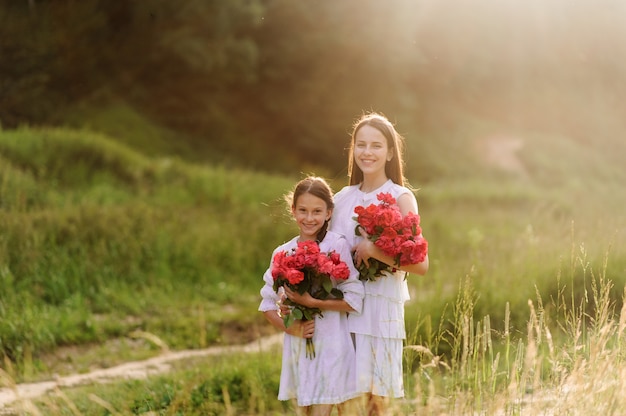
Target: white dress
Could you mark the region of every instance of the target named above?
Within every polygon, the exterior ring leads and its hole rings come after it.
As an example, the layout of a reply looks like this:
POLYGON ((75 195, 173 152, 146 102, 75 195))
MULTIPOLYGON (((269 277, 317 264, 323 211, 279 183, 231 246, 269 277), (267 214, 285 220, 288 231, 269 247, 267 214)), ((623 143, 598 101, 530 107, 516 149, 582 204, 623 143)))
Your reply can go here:
MULTIPOLYGON (((358 396, 355 371, 356 363, 354 345, 348 328, 347 313, 325 310, 322 317, 315 316, 315 330, 313 339, 316 356, 311 359, 305 356, 306 339, 285 334, 284 339, 282 365, 278 400, 297 399, 298 406, 307 406, 317 404, 338 404, 358 396)), ((335 250, 350 269, 349 279, 332 282, 335 286, 344 293, 344 300, 356 311, 351 316, 361 313, 364 293, 362 282, 358 278, 358 273, 351 260, 350 247, 345 239, 337 233, 328 231, 320 246, 321 253, 335 250)), ((273 289, 273 279, 270 266, 263 276, 265 284, 261 291, 262 300, 258 310, 263 312, 277 309, 278 296, 273 289)), ((298 236, 275 249, 272 255, 272 259, 277 252, 290 250, 297 247, 298 236)))
MULTIPOLYGON (((386 272, 375 281, 364 282, 365 295, 362 315, 349 317, 349 327, 351 332, 355 334, 357 361, 357 387, 360 392, 389 397, 404 397, 402 366, 403 341, 406 337, 404 314, 404 303, 410 299, 406 277, 406 273, 398 270, 394 273, 386 272)), ((330 226, 331 230, 345 236, 352 248, 363 238, 355 233, 356 222, 354 208, 360 205, 365 207, 371 204, 380 204, 377 195, 382 192, 391 194, 396 200, 405 193, 415 197, 411 190, 389 180, 372 192, 362 192, 357 185, 347 186, 335 194, 334 200, 335 206, 330 226)))

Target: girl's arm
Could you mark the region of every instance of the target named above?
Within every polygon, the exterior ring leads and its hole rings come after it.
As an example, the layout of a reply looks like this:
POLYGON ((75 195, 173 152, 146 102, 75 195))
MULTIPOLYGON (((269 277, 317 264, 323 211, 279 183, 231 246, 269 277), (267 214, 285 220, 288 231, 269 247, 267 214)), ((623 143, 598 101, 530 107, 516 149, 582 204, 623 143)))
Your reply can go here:
MULTIPOLYGON (((355 246, 356 258, 357 262, 363 261, 369 266, 367 259, 374 258, 386 264, 391 265, 405 272, 421 275, 425 275, 429 267, 428 254, 423 261, 419 263, 406 265, 398 267, 392 257, 387 255, 371 241, 367 238, 367 234, 361 230, 361 234, 365 237, 355 246)), ((397 203, 403 216, 405 216, 410 212, 417 213, 417 204, 413 194, 403 194, 398 198, 397 203)))
POLYGON ((289 327, 285 327, 282 317, 278 315, 278 310, 268 310, 263 313, 266 319, 276 328, 290 335, 305 338, 312 338, 315 328, 315 320, 301 321, 303 320, 295 320, 289 327))
MULTIPOLYGON (((271 272, 271 268, 268 268, 263 276, 264 284, 260 292, 262 300, 258 310, 263 313, 268 322, 277 329, 291 335, 304 338, 312 338, 315 325, 314 320, 307 321, 295 320, 289 327, 285 327, 284 322, 278 311, 280 301, 284 295, 282 293, 276 293, 273 288, 273 278, 271 272)), ((273 258, 278 248, 272 255, 273 258)))
POLYGON ((313 308, 318 308, 322 310, 328 310, 344 312, 353 312, 355 311, 344 299, 328 299, 324 300, 315 298, 306 292, 301 295, 296 291, 292 290, 285 286, 285 293, 288 298, 294 302, 306 307, 313 308))

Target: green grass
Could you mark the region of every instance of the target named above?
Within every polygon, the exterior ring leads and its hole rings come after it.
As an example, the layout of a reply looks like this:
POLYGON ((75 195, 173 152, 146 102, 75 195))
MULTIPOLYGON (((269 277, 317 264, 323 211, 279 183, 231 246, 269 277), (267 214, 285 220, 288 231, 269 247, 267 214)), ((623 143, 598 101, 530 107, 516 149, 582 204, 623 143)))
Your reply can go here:
POLYGON ((132 380, 106 385, 77 387, 35 402, 37 408, 46 414, 116 414, 144 414, 151 411, 156 414, 181 415, 266 414, 283 414, 290 406, 266 398, 273 395, 278 388, 280 369, 280 361, 275 359, 275 351, 258 354, 248 355, 237 354, 228 356, 226 360, 222 357, 212 357, 200 360, 195 359, 176 363, 167 375, 157 375, 145 380, 132 380), (75 408, 75 413, 69 412, 70 405, 75 408))
MULTIPOLYGON (((585 301, 579 304, 564 290, 557 299, 545 300, 539 294, 526 305, 527 325, 518 334, 511 326, 509 304, 504 305, 506 320, 502 330, 494 329, 489 315, 477 317, 475 308, 478 295, 470 277, 460 283, 452 309, 453 318, 449 329, 431 328, 432 337, 427 340, 417 341, 418 326, 409 337, 405 351, 405 383, 407 398, 389 403, 393 414, 504 414, 509 415, 559 413, 574 414, 595 414, 598 410, 617 415, 626 403, 623 394, 625 310, 619 312, 609 294, 612 284, 606 277, 606 266, 599 271, 587 270, 591 284, 588 300, 598 306, 592 313, 587 313, 585 301), (442 356, 435 353, 438 343, 448 344, 450 353, 442 356)), ((292 404, 275 400, 280 375, 279 344, 263 352, 246 354, 234 353, 178 361, 166 375, 154 375, 145 380, 122 380, 108 384, 89 385, 60 389, 32 401, 19 401, 17 409, 27 409, 29 404, 45 414, 143 414, 148 411, 163 415, 238 414, 261 415, 293 414, 292 404)), ((571 260, 576 272, 583 270, 584 253, 576 253, 571 260)), ((365 414, 357 404, 356 414, 365 414)), ((564 275, 575 271, 563 269, 564 275)))
MULTIPOLYGON (((0 351, 5 377, 17 382, 47 379, 53 374, 87 370, 91 364, 105 366, 159 354, 163 345, 174 350, 244 342, 272 331, 257 310, 262 279, 272 249, 296 233, 296 228, 286 215, 282 196, 299 177, 285 177, 215 166, 204 166, 140 153, 102 134, 86 130, 26 128, 0 132, 0 351), (64 363, 51 357, 67 348, 81 353, 64 363), (136 339, 138 333, 148 334, 159 343, 136 339)), ((412 299, 405 307, 410 344, 421 346, 415 351, 407 350, 406 368, 410 402, 395 403, 398 407, 417 406, 451 413, 488 412, 508 401, 507 414, 521 414, 529 389, 556 388, 573 376, 602 370, 601 366, 589 367, 599 348, 617 365, 622 364, 622 324, 617 313, 622 307, 626 265, 623 167, 601 153, 558 137, 530 134, 522 155, 530 176, 524 180, 482 167, 473 175, 450 175, 421 186, 418 196, 424 232, 429 241, 431 268, 426 276, 409 276, 412 299)), ((152 411, 162 414, 279 414, 286 409, 275 399, 281 360, 276 355, 235 357, 220 365, 211 358, 147 381, 66 390, 67 399, 48 397, 36 403, 49 414, 112 414, 101 405, 106 402, 122 414, 152 411), (79 410, 70 413, 67 403, 75 403, 79 410), (105 401, 91 400, 90 392, 105 401)), ((344 184, 334 181, 336 191, 344 184)))
MULTIPOLYGON (((196 160, 200 160, 197 153, 190 147, 189 138, 166 128, 157 126, 144 115, 127 103, 112 97, 107 97, 107 93, 101 93, 102 96, 91 102, 79 104, 68 110, 64 117, 67 127, 104 134, 110 137, 130 148, 152 157, 166 157, 170 155, 177 155, 182 158, 196 160)), ((215 157, 214 161, 220 160, 215 157)))
POLYGON ((292 180, 250 172, 227 171, 220 168, 203 168, 174 161, 147 158, 101 135, 69 130, 23 130, 0 133, 0 153, 6 162, 2 167, 2 215, 0 219, 0 276, 4 283, 1 288, 0 351, 20 368, 27 347, 34 357, 58 345, 94 342, 125 335, 137 329, 155 332, 173 347, 197 347, 221 341, 220 327, 231 320, 255 326, 261 321, 254 309, 260 276, 266 266, 269 247, 294 233, 290 223, 284 219, 280 196, 291 184, 292 180), (234 313, 219 313, 225 304, 235 304, 234 313), (208 322, 201 322, 196 315, 203 308, 208 322), (200 329, 206 336, 202 339, 196 335, 200 329))

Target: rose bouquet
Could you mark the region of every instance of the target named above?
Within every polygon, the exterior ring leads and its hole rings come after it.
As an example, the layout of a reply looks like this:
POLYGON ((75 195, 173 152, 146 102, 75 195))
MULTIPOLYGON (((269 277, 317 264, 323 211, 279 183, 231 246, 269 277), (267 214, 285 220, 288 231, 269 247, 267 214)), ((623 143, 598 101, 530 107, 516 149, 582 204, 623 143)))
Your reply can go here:
MULTIPOLYGON (((337 252, 321 253, 319 245, 314 241, 299 242, 296 248, 288 252, 282 251, 277 253, 273 259, 271 272, 274 280, 273 288, 277 293, 279 288, 285 285, 301 294, 307 292, 313 297, 319 299, 326 299, 331 296, 337 299, 343 299, 343 293, 338 289, 334 287, 331 278, 342 280, 349 278, 350 272, 347 264, 341 260, 337 252)), ((323 316, 320 308, 309 308, 286 299, 284 304, 292 307, 291 313, 287 314, 283 317, 285 326, 289 327, 295 319, 308 320, 314 319, 315 315, 323 316)), ((315 353, 312 338, 306 338, 306 356, 314 359, 315 353)))
POLYGON ((358 206, 353 210, 357 215, 354 219, 358 223, 355 229, 356 235, 361 235, 358 228, 362 228, 368 235, 370 240, 386 254, 394 258, 394 265, 388 265, 374 258, 368 259, 369 267, 363 262, 357 267, 360 273, 360 280, 364 281, 373 280, 382 275, 384 271, 394 272, 397 267, 409 264, 415 264, 424 261, 428 251, 428 242, 422 235, 420 224, 420 218, 418 214, 410 213, 403 217, 395 200, 389 193, 379 193, 376 198, 382 203, 378 204, 371 204, 366 207, 358 206))

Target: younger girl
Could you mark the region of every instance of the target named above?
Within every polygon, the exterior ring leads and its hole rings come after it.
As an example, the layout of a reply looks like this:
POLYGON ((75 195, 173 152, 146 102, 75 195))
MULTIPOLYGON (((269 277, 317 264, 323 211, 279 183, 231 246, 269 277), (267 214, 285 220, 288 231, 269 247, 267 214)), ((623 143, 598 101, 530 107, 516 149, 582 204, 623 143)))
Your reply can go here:
MULTIPOLYGON (((335 195, 335 208, 330 229, 347 238, 354 250, 357 265, 372 258, 393 266, 394 259, 386 255, 361 233, 361 237, 355 234, 356 225, 354 207, 379 203, 376 196, 380 193, 388 193, 395 199, 403 216, 411 212, 418 214, 416 198, 411 190, 406 187, 403 172, 402 148, 403 140, 388 119, 378 113, 370 113, 360 118, 355 125, 352 134, 348 165, 350 183, 335 195)), ((363 313, 358 316, 350 316, 349 323, 350 330, 355 336, 357 363, 357 389, 368 397, 369 414, 383 414, 384 402, 391 398, 399 398, 404 396, 402 365, 403 340, 406 336, 404 318, 404 303, 410 298, 406 278, 407 273, 422 275, 428 271, 428 255, 422 263, 403 266, 393 273, 387 272, 376 280, 364 282, 365 290, 363 313)))
POLYGON ((347 315, 361 313, 364 293, 362 283, 358 279, 358 272, 352 263, 350 247, 344 237, 327 229, 334 205, 332 191, 324 179, 317 177, 307 177, 299 182, 291 194, 287 196, 293 217, 300 230, 299 235, 274 250, 272 260, 277 253, 297 248, 298 242, 310 240, 317 241, 322 253, 335 251, 349 267, 350 275, 346 280, 333 281, 333 285, 343 292, 343 299, 317 300, 306 292, 302 295, 285 287, 285 295, 291 300, 306 307, 322 309, 323 316, 317 315, 314 320, 304 321, 297 320, 287 328, 278 312, 280 297, 273 288, 273 278, 270 267, 264 274, 265 285, 261 290, 262 301, 259 309, 273 326, 285 332, 279 393, 278 400, 296 400, 300 413, 308 415, 330 415, 333 406, 357 397, 355 368, 356 364, 354 348, 348 328, 347 315), (312 338, 315 352, 315 358, 306 357, 306 338, 312 338))

